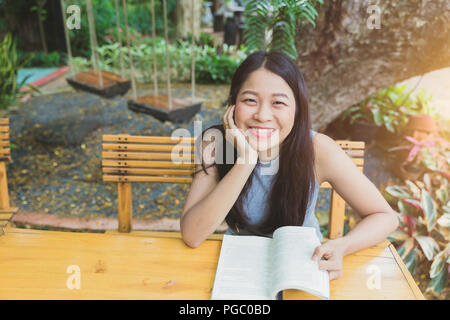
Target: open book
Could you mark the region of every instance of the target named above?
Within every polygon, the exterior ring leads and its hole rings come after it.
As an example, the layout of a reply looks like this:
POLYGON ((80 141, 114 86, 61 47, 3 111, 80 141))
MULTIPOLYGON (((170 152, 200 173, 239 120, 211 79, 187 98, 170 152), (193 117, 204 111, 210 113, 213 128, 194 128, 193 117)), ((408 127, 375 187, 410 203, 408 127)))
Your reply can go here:
POLYGON ((321 244, 313 227, 285 226, 274 230, 273 238, 254 236, 224 235, 212 293, 211 299, 227 299, 276 300, 279 292, 288 289, 296 289, 305 291, 324 299, 329 299, 329 278, 328 271, 318 269, 318 261, 312 261, 312 256, 316 247, 321 244))

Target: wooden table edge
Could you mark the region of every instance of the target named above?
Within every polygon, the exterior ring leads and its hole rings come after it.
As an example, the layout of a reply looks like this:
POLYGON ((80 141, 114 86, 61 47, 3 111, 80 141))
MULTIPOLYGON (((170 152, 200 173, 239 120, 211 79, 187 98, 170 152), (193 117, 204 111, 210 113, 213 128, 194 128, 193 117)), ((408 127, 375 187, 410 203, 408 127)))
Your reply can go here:
POLYGON ((391 243, 388 247, 395 260, 401 271, 406 280, 414 295, 418 300, 426 300, 409 271, 395 248, 391 243))

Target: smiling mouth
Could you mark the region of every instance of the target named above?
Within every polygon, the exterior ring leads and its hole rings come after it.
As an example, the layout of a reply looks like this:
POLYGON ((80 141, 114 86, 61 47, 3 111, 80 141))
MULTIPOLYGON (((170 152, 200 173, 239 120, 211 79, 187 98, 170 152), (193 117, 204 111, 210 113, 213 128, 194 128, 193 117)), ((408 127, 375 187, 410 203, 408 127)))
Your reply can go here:
POLYGON ((258 138, 268 138, 273 135, 276 131, 276 129, 264 129, 252 127, 249 128, 250 133, 258 138))

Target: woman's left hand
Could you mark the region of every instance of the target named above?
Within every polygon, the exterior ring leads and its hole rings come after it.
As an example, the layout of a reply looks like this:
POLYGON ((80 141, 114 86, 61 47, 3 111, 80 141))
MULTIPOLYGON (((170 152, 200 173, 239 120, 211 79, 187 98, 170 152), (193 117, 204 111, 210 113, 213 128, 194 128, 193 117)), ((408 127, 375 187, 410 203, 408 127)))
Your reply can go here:
POLYGON ((345 245, 342 237, 337 239, 330 240, 319 246, 315 250, 312 259, 318 262, 319 269, 329 271, 329 276, 330 280, 334 280, 340 278, 342 275, 342 264, 345 251, 345 245))

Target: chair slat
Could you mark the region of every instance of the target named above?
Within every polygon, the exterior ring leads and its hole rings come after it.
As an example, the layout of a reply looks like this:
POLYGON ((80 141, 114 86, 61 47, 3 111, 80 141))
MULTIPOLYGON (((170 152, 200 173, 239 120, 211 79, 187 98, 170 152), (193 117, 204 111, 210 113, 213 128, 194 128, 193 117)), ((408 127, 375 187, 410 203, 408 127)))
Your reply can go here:
POLYGON ((9 132, 5 133, 1 133, 0 136, 0 140, 6 140, 10 138, 9 132))
POLYGON ((340 140, 336 140, 336 143, 342 148, 360 149, 364 149, 365 147, 365 143, 362 141, 356 141, 340 140))
POLYGON ((106 182, 154 182, 177 183, 190 183, 192 182, 192 178, 170 177, 157 177, 147 176, 122 176, 104 175, 103 177, 103 181, 106 182))
POLYGON ((106 160, 102 160, 102 166, 107 167, 132 167, 155 168, 194 168, 196 164, 192 162, 190 163, 182 163, 167 161, 133 161, 135 160, 127 161, 129 160, 122 161, 106 160))
POLYGON ((194 146, 188 145, 179 145, 175 146, 171 145, 146 144, 116 144, 110 143, 112 144, 102 144, 103 150, 116 151, 160 151, 175 152, 177 149, 179 152, 183 151, 184 153, 189 152, 194 152, 194 146))
POLYGON ((103 173, 105 174, 126 175, 131 174, 131 175, 135 174, 144 175, 179 175, 188 176, 193 174, 193 170, 180 169, 156 169, 128 168, 119 168, 103 167, 103 173))
POLYGON ((193 144, 196 138, 187 137, 181 138, 177 137, 159 136, 143 136, 121 135, 103 135, 103 142, 122 142, 127 141, 125 142, 140 143, 156 143, 173 144, 177 144, 181 142, 184 144, 193 144))
MULTIPOLYGON (((102 153, 102 158, 105 159, 142 159, 151 160, 156 159, 171 160, 172 158, 172 153, 155 153, 133 152, 115 152, 105 151, 103 152, 102 153)), ((182 157, 182 159, 189 160, 189 159, 193 160, 194 158, 194 154, 191 154, 186 157, 182 157)), ((177 160, 181 158, 176 154, 174 155, 177 155, 177 160)))
POLYGON ((0 118, 0 125, 9 125, 10 121, 9 123, 9 118, 0 118))

